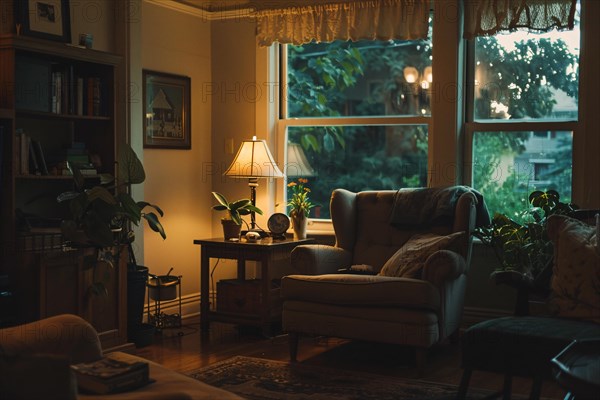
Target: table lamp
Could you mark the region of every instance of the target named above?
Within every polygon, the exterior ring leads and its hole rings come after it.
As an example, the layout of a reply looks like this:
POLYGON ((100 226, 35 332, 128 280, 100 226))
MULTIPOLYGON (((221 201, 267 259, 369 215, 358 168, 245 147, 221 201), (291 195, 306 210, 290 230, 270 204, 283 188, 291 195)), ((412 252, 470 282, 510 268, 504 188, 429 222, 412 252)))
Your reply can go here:
MULTIPOLYGON (((250 198, 252 205, 256 206, 256 188, 258 185, 258 178, 283 178, 284 175, 276 164, 270 152, 265 140, 257 140, 256 136, 253 136, 252 140, 244 140, 241 145, 232 163, 223 175, 235 178, 248 178, 251 194, 250 198)), ((250 231, 256 230, 255 213, 251 211, 251 218, 250 231)))
POLYGON ((316 176, 316 173, 310 164, 300 144, 294 143, 288 143, 287 148, 287 156, 285 174, 288 177, 309 177, 316 176))

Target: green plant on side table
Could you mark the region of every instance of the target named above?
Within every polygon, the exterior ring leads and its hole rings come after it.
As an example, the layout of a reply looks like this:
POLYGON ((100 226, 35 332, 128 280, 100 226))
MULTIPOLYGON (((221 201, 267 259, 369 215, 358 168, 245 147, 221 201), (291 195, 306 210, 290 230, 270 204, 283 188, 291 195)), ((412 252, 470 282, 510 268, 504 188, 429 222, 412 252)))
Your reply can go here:
POLYGON ((522 314, 529 294, 538 294, 544 296, 548 294, 552 267, 551 262, 553 254, 553 247, 546 230, 546 223, 549 216, 556 214, 569 215, 579 208, 574 204, 561 202, 559 193, 553 190, 547 192, 535 191, 530 194, 528 199, 531 207, 522 211, 520 216, 524 222, 518 222, 506 215, 499 213, 495 214, 490 225, 476 230, 474 234, 485 244, 491 247, 501 266, 493 272, 491 278, 498 283, 504 283, 516 288, 518 296, 517 300, 516 313, 522 314))
POLYGON ((227 217, 221 219, 224 233, 224 239, 228 240, 232 238, 239 238, 243 221, 242 216, 249 215, 252 211, 261 215, 263 214, 262 210, 252 204, 251 199, 242 199, 231 202, 228 201, 225 196, 217 192, 211 192, 219 204, 212 206, 212 209, 218 211, 227 211, 227 217))

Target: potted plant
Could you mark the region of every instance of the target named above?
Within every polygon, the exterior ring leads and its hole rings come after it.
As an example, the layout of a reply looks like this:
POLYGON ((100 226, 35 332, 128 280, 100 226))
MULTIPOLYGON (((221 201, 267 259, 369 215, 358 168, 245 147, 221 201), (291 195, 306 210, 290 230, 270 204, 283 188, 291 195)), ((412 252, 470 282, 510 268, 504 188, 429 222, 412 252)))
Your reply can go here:
POLYGON ((146 175, 141 161, 129 146, 125 146, 120 154, 117 170, 118 180, 109 174, 100 174, 100 184, 89 188, 84 177, 76 166, 71 166, 75 189, 58 195, 58 202, 68 202, 71 218, 62 221, 61 228, 63 236, 67 241, 66 245, 72 247, 94 247, 98 252, 93 268, 93 283, 88 289, 88 295, 108 294, 105 282, 96 278, 97 262, 104 262, 112 266, 114 259, 119 260, 121 249, 125 247, 128 252, 128 336, 136 342, 135 336, 142 328, 143 309, 146 283, 148 276, 148 267, 138 265, 132 247, 135 236, 131 226, 138 225, 144 219, 150 228, 166 240, 166 233, 159 219, 164 215, 159 206, 143 201, 135 201, 127 189, 130 185, 144 182, 146 175))
POLYGON ((212 192, 213 196, 215 197, 219 204, 213 206, 212 209, 218 211, 227 211, 227 217, 221 219, 224 235, 224 239, 228 240, 232 238, 239 238, 241 230, 241 226, 243 221, 242 216, 249 215, 252 211, 261 215, 263 214, 262 210, 252 204, 250 199, 241 199, 236 201, 230 202, 221 194, 217 192, 212 192))
POLYGON ((523 222, 518 222, 506 215, 499 213, 495 214, 490 225, 477 229, 473 234, 485 244, 491 247, 500 263, 499 267, 493 272, 491 278, 498 283, 503 283, 513 286, 518 290, 517 309, 522 309, 523 305, 527 300, 529 293, 544 295, 548 293, 551 273, 551 267, 550 262, 553 255, 553 246, 547 234, 546 227, 547 220, 550 215, 557 214, 569 215, 579 208, 574 204, 561 202, 559 193, 553 190, 547 192, 535 191, 530 194, 528 199, 531 206, 521 212, 520 216, 523 222))
POLYGON ((306 231, 310 210, 315 206, 310 200, 308 194, 310 193, 310 189, 304 185, 308 184, 308 179, 302 178, 298 178, 297 182, 293 181, 288 183, 288 188, 290 188, 292 193, 291 197, 287 204, 290 209, 289 213, 292 224, 295 239, 306 239, 306 231))

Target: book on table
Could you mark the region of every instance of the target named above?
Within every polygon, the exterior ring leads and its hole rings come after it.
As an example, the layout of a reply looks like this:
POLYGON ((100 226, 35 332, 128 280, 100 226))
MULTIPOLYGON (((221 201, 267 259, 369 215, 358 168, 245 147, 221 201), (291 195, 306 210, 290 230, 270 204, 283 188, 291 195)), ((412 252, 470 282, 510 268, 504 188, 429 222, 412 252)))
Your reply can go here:
POLYGON ((105 357, 97 361, 89 363, 83 363, 72 365, 71 367, 76 376, 79 389, 86 392, 98 394, 105 394, 132 390, 153 382, 149 377, 149 366, 147 362, 128 362, 117 360, 109 357, 105 357))

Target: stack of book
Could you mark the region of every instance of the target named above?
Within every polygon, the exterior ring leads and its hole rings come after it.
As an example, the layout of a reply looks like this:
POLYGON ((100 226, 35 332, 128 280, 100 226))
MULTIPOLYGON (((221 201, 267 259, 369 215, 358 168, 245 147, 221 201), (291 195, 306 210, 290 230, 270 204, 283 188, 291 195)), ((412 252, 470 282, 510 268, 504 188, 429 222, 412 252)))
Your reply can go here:
POLYGON ((109 357, 105 357, 97 361, 90 363, 84 363, 72 365, 71 367, 75 374, 77 379, 78 388, 84 392, 99 394, 104 394, 120 392, 132 390, 153 382, 149 377, 149 366, 147 362, 128 362, 117 360, 109 357))
POLYGON ((64 114, 95 116, 106 115, 106 111, 102 105, 105 88, 101 78, 92 76, 80 76, 76 74, 72 65, 55 64, 52 68, 51 79, 51 113, 64 114))
POLYGON ((16 143, 15 148, 16 153, 15 156, 17 168, 21 175, 48 175, 49 173, 41 143, 37 140, 33 139, 21 129, 17 129, 15 139, 16 143))

